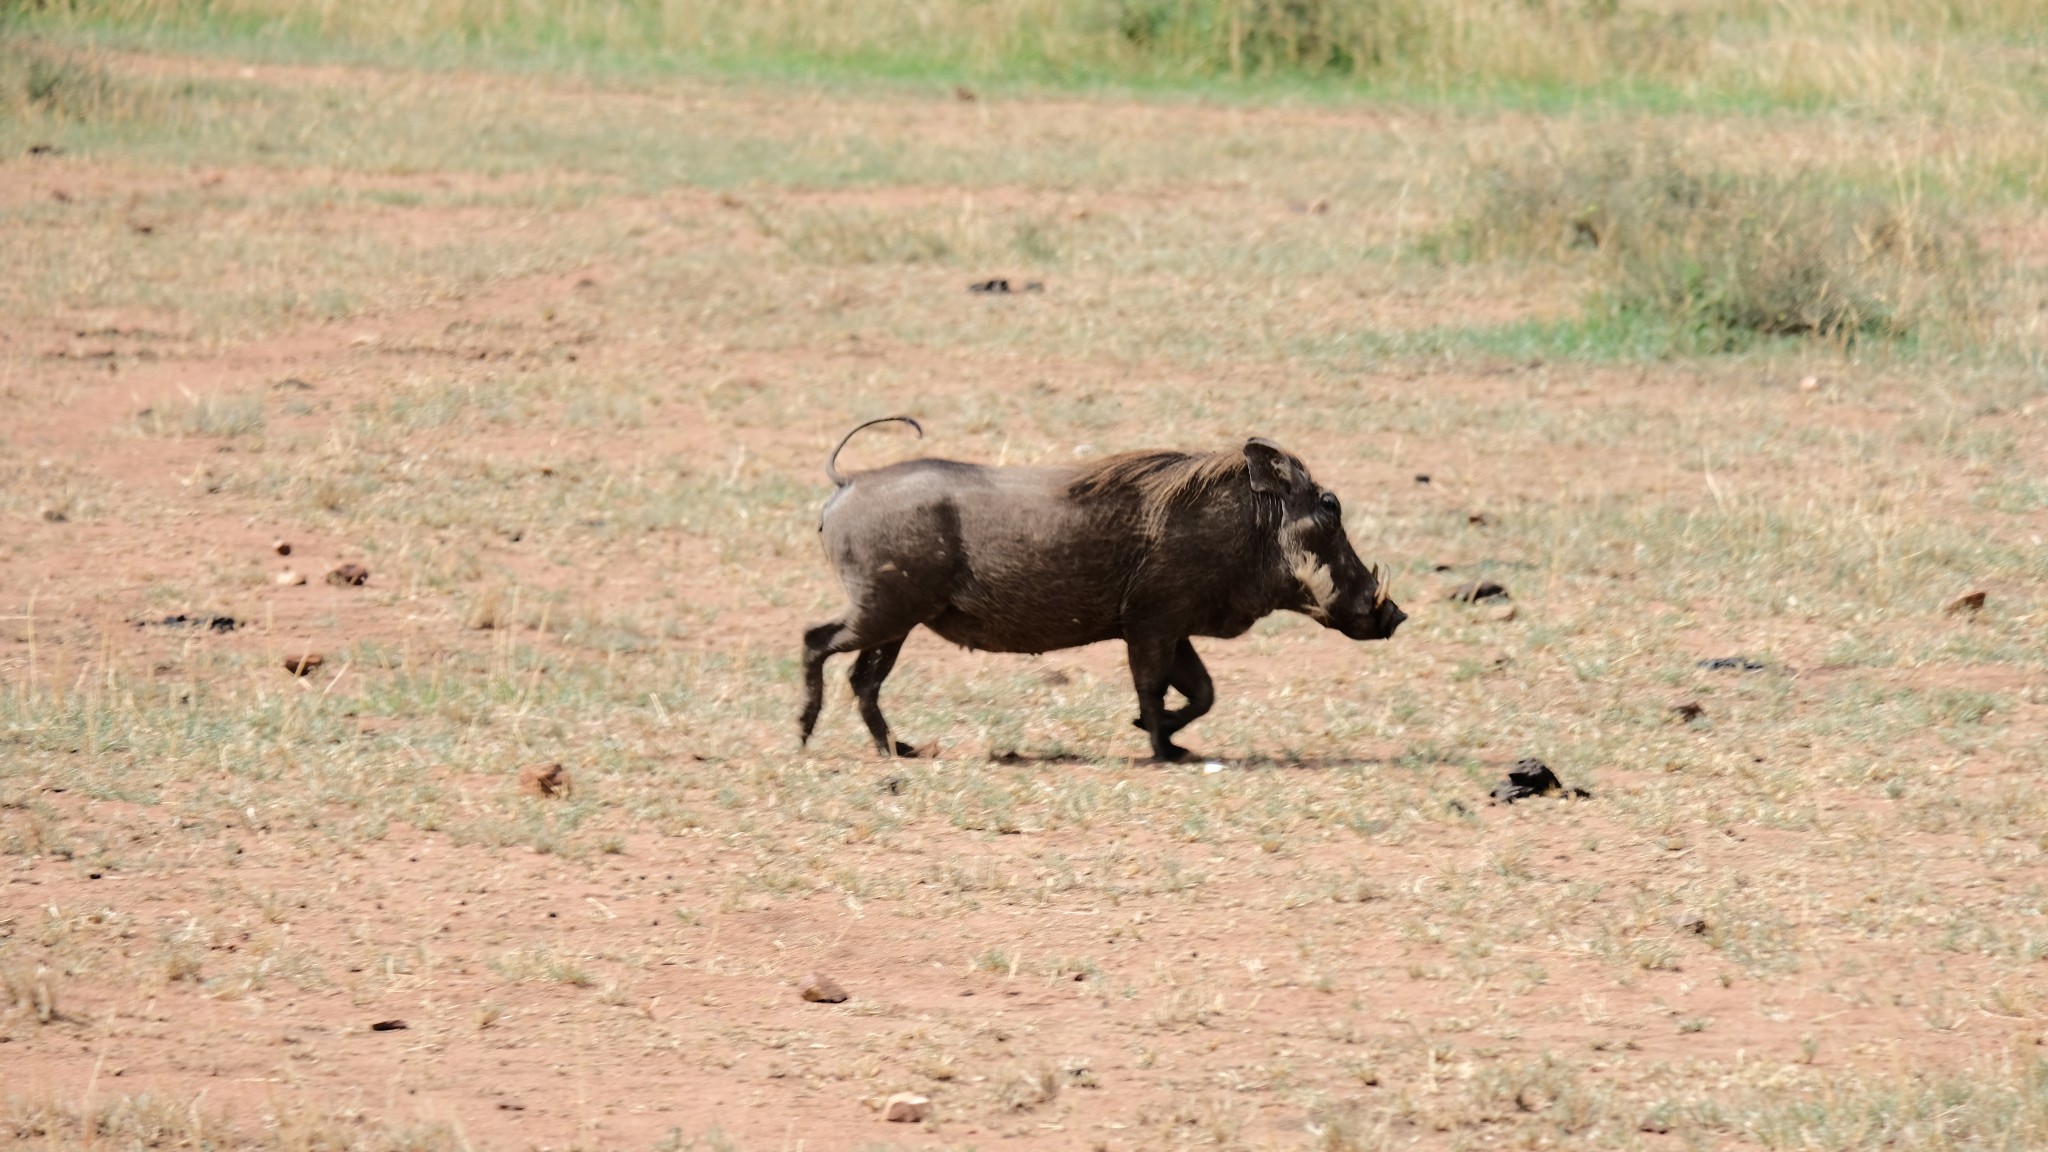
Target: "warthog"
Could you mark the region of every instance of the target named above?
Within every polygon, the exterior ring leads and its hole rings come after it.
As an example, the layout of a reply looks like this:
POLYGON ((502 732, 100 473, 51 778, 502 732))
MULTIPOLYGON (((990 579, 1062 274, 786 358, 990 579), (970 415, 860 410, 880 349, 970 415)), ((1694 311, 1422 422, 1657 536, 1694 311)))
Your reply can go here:
POLYGON ((1134 723, 1148 733, 1154 758, 1167 762, 1187 755, 1171 737, 1213 706, 1214 687, 1190 637, 1236 637, 1274 610, 1297 611, 1356 640, 1388 639, 1406 617, 1389 597, 1385 574, 1362 563, 1345 533, 1338 497, 1316 484, 1303 462, 1266 439, 1250 438, 1238 452, 1128 452, 1072 467, 993 467, 926 457, 843 477, 835 461, 853 435, 876 424, 899 422, 923 429, 907 416, 862 423, 842 438, 825 465, 836 490, 823 507, 819 531, 851 604, 840 617, 805 629, 801 737, 808 742, 822 708, 824 664, 834 653, 859 652, 849 677, 863 718, 882 754, 915 755, 907 744, 893 743, 877 697, 908 633, 920 625, 967 649, 1035 653, 1123 639, 1141 713, 1134 723), (1165 707, 1169 686, 1186 699, 1178 710, 1165 707))

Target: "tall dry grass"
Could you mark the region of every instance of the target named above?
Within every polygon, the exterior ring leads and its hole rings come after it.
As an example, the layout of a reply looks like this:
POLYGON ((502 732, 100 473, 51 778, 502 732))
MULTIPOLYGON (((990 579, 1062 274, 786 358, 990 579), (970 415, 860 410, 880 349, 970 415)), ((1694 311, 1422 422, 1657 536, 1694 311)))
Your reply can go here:
POLYGON ((82 0, 61 6, 4 0, 0 14, 31 26, 95 28, 146 37, 221 37, 386 50, 658 63, 808 61, 890 70, 1167 80, 1233 75, 1337 76, 1463 90, 1501 85, 1574 88, 1630 86, 1695 97, 1853 103, 1942 102, 2039 83, 2025 47, 2041 42, 2042 10, 2035 0, 1648 0, 775 0, 361 0, 82 0))
POLYGON ((1907 186, 1875 190, 1846 185, 1826 171, 1739 170, 1676 149, 1669 140, 1652 133, 1628 139, 1531 150, 1519 156, 1477 164, 1465 184, 1465 204, 1445 239, 1452 254, 1476 259, 1523 258, 1586 262, 1599 284, 1594 305, 1672 326, 1682 342, 1703 350, 1721 349, 1755 336, 1816 336, 1846 343, 1869 337, 1904 337, 1942 331, 1967 341, 1982 326, 1985 298, 1996 287, 1976 237, 1949 202, 1907 186))

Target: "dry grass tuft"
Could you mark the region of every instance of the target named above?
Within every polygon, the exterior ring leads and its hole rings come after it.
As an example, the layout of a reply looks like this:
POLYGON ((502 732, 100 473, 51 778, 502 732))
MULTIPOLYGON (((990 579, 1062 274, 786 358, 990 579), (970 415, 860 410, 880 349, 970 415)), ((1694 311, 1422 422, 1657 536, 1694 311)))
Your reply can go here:
POLYGON ((1598 273, 1594 306, 1647 317, 1676 329, 1680 343, 1704 350, 1726 349, 1754 336, 1815 336, 1843 344, 1867 337, 1901 337, 1938 325, 1967 330, 1976 323, 1987 272, 1975 237, 1947 206, 1917 195, 1845 189, 1815 173, 1732 172, 1648 136, 1631 144, 1535 150, 1515 159, 1480 164, 1468 184, 1468 201, 1451 230, 1451 248, 1470 258, 1516 257, 1588 262, 1598 273))
POLYGON ((7 993, 7 1016, 24 1016, 40 1024, 48 1024, 59 1018, 58 998, 54 978, 47 967, 39 964, 31 970, 24 965, 16 964, 0 969, 0 986, 7 993))

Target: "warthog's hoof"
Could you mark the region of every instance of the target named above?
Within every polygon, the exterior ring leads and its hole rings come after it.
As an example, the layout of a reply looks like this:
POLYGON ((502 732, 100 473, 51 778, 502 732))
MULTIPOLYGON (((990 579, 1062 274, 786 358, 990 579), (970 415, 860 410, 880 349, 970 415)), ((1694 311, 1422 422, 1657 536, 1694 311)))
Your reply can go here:
POLYGON ((901 758, 917 758, 919 754, 918 750, 909 743, 901 741, 895 741, 894 754, 901 758))
POLYGON ((1162 749, 1154 749, 1153 763, 1167 763, 1178 762, 1187 758, 1191 754, 1187 749, 1169 743, 1162 749))

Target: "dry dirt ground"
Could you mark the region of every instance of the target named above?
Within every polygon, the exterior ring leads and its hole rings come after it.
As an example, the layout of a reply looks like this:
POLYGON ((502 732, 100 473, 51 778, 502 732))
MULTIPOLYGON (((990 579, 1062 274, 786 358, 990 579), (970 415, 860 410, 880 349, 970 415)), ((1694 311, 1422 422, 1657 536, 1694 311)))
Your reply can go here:
MULTIPOLYGON (((1957 1132, 2039 1123, 2047 958, 2047 402, 2037 368, 1792 347, 1704 360, 1553 359, 1463 345, 1403 353, 1401 333, 1490 330, 1574 314, 1571 270, 1441 266, 1400 255, 1402 240, 1438 224, 1454 150, 1514 135, 1516 119, 1415 112, 1035 100, 677 83, 648 88, 124 58, 103 65, 135 97, 109 122, 12 126, 65 145, 0 161, 0 301, 0 1057, 8 1139, 33 1147, 903 1148, 1940 1146, 1957 1132), (877 430, 847 452, 856 467, 919 452, 1012 463, 1274 436, 1344 496, 1360 552, 1390 567, 1411 620, 1391 643, 1357 645, 1293 617, 1203 647, 1220 692, 1186 766, 1144 763, 1119 649, 992 657, 913 638, 883 699, 920 760, 874 759, 837 673, 819 740, 795 746, 798 631, 839 603, 814 537, 825 450, 852 421, 897 410, 926 420, 927 442, 877 430), (1524 755, 1591 795, 1490 805, 1490 784, 1524 755), (887 1124, 875 1105, 902 1090, 934 1101, 923 1124, 887 1124), (564 764, 567 796, 522 795, 522 767, 564 764), (1504 583, 1512 599, 1453 604, 1444 592, 1474 578, 1504 583), (840 1005, 798 999, 813 969, 851 992, 840 1005), (361 587, 323 579, 345 561, 370 570, 361 587), (1042 291, 969 294, 991 275, 1042 291)), ((1791 120, 1757 129, 1826 152, 1858 130, 1791 120)))

